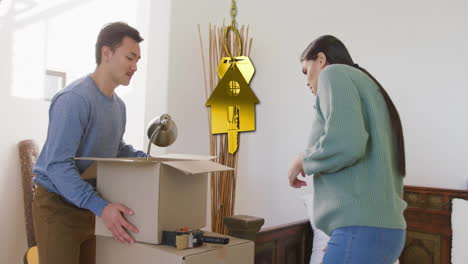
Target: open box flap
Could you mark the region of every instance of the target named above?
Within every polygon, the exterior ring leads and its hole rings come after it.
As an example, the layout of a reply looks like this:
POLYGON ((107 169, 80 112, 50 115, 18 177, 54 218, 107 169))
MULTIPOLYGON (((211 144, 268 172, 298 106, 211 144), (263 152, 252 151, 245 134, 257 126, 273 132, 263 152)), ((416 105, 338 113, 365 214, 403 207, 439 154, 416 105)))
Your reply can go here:
MULTIPOLYGON (((148 161, 146 158, 140 157, 126 157, 112 158, 108 158, 88 157, 76 157, 73 159, 78 160, 90 160, 97 161, 116 162, 121 162, 138 163, 157 162, 165 161, 169 159, 160 159, 151 157, 148 161)), ((173 160, 175 159, 171 159, 169 160, 173 160)))
POLYGON ((212 160, 217 158, 217 156, 208 156, 200 155, 182 154, 164 154, 154 157, 157 158, 169 159, 180 160, 212 160))
POLYGON ((210 172, 223 171, 229 171, 234 169, 208 160, 198 160, 196 161, 171 161, 161 162, 164 164, 179 170, 185 173, 190 174, 197 174, 210 172))
POLYGON ((75 160, 90 160, 94 161, 90 167, 81 174, 82 179, 95 179, 97 174, 97 161, 103 162, 134 163, 156 163, 160 162, 188 174, 195 174, 220 171, 228 171, 234 169, 209 160, 217 157, 209 156, 186 155, 180 154, 170 154, 156 157, 152 157, 148 160, 145 158, 107 158, 85 157, 76 157, 75 160), (192 160, 188 158, 196 158, 194 157, 207 159, 205 160, 192 160))
POLYGON ((195 160, 212 160, 218 158, 217 156, 194 155, 186 154, 165 154, 152 157, 148 160, 144 157, 123 157, 109 158, 87 157, 75 157, 74 160, 91 160, 95 161, 126 162, 154 162, 173 161, 188 160, 186 161, 195 160))
MULTIPOLYGON (((162 156, 154 157, 150 157, 147 161, 146 157, 123 157, 109 158, 87 157, 76 157, 73 159, 78 160, 88 160, 97 161, 112 162, 116 162, 137 163, 154 163, 168 161, 193 160, 188 158, 184 159, 181 157, 183 156, 177 157, 177 153, 173 158, 169 157, 162 156)), ((205 157, 206 158, 210 156, 199 156, 201 157, 205 157)), ((196 157, 193 154, 192 157, 196 157)))
POLYGON ((78 160, 88 160, 95 161, 81 174, 81 178, 87 180, 92 179, 96 179, 97 177, 97 161, 106 162, 113 162, 138 163, 144 163, 148 164, 160 162, 165 161, 172 161, 176 159, 162 159, 151 158, 150 160, 146 160, 146 158, 107 158, 85 157, 76 157, 73 159, 78 160))

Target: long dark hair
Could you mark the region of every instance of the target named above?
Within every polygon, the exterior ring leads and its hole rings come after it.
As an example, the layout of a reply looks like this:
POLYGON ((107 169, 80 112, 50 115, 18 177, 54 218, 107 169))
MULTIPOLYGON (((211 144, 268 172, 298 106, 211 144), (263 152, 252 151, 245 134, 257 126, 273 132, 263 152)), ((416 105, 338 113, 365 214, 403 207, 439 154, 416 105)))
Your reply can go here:
POLYGON ((403 131, 401 121, 396 107, 387 93, 380 83, 365 69, 354 63, 346 47, 340 40, 333 36, 329 35, 324 35, 311 42, 302 54, 301 61, 310 60, 316 60, 319 52, 324 53, 329 64, 345 64, 356 68, 367 74, 378 86, 386 102, 389 113, 394 136, 396 137, 397 149, 398 170, 403 178, 406 174, 406 169, 405 152, 403 131))

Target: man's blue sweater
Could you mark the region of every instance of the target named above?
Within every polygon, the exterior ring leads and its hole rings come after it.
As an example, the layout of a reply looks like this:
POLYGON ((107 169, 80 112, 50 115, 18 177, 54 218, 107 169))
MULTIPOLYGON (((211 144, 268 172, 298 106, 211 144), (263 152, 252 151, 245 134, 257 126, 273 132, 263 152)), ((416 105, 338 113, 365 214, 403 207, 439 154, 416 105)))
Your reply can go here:
POLYGON ((99 217, 108 202, 101 198, 90 183, 83 180, 80 175, 91 165, 92 161, 73 159, 77 157, 142 157, 146 156, 144 152, 138 151, 123 141, 126 121, 126 113, 125 104, 117 95, 107 96, 100 91, 91 76, 91 74, 72 83, 53 97, 49 111, 49 122, 47 138, 34 169, 35 176, 34 182, 53 192, 62 196, 69 202, 80 208, 86 208, 99 217))

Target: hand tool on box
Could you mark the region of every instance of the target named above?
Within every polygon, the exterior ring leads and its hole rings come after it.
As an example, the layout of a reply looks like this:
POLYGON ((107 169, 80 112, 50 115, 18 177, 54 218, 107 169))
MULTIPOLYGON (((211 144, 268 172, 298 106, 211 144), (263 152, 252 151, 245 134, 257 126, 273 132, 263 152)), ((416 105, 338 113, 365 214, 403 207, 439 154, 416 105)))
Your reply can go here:
POLYGON ((221 237, 205 236, 203 235, 203 231, 199 230, 192 230, 188 228, 181 228, 175 231, 163 231, 162 245, 167 245, 174 246, 178 249, 194 248, 202 245, 203 243, 224 244, 224 245, 229 243, 229 238, 225 237, 221 237))

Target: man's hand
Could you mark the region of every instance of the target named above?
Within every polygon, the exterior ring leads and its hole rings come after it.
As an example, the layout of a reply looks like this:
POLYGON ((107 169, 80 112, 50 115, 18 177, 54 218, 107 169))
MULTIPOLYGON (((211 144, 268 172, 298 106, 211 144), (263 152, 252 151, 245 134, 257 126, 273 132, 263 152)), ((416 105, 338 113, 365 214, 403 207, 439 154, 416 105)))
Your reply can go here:
POLYGON ((307 185, 306 181, 300 180, 296 177, 300 174, 305 177, 305 174, 302 163, 303 155, 304 154, 300 153, 293 162, 288 172, 288 177, 290 186, 296 188, 300 188, 307 185))
POLYGON ((122 215, 123 212, 128 215, 132 215, 135 213, 131 209, 121 204, 109 203, 104 209, 101 215, 102 220, 108 229, 112 234, 114 239, 120 242, 128 245, 136 241, 130 236, 126 230, 129 230, 135 233, 138 233, 138 229, 126 221, 122 215))

